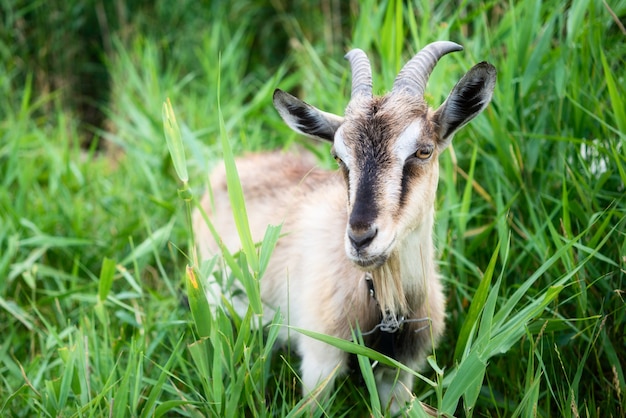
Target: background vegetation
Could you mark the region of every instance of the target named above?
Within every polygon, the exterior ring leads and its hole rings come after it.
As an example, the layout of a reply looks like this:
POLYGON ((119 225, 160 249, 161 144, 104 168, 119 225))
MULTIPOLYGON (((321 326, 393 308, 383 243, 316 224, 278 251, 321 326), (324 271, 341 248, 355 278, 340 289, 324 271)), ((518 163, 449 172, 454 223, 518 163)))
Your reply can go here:
MULTIPOLYGON (((449 39, 464 45, 466 51, 443 58, 430 80, 427 99, 436 107, 466 69, 483 59, 492 62, 499 70, 495 97, 487 111, 455 137, 453 147, 442 156, 436 235, 448 298, 448 332, 414 390, 418 399, 451 416, 624 416, 626 407, 625 202, 626 164, 626 2, 533 0, 507 2, 351 1, 325 0, 315 5, 303 1, 133 2, 90 0, 32 2, 1 0, 0 9, 0 325, 0 411, 7 416, 297 416, 309 412, 299 394, 296 359, 274 345, 276 327, 256 329, 258 305, 245 318, 230 318, 222 310, 199 317, 204 307, 196 289, 211 264, 195 265, 191 256, 192 235, 185 215, 206 184, 206 172, 231 146, 236 152, 289 146, 299 139, 281 123, 271 106, 271 93, 277 85, 328 111, 340 113, 348 98, 349 75, 342 54, 352 46, 367 50, 373 62, 375 91, 386 90, 405 61, 422 46, 433 40, 449 39), (188 186, 177 178, 163 133, 162 103, 169 96, 177 114, 189 177, 188 186)), ((317 415, 379 414, 376 395, 347 379, 317 415)), ((273 238, 270 234, 258 251, 233 259, 233 274, 254 290, 273 238)), ((323 165, 332 166, 325 148, 313 147, 323 165)), ((349 350, 376 357, 355 345, 346 345, 349 350)), ((418 403, 407 414, 420 416, 418 403)), ((372 377, 364 366, 365 382, 372 377)))

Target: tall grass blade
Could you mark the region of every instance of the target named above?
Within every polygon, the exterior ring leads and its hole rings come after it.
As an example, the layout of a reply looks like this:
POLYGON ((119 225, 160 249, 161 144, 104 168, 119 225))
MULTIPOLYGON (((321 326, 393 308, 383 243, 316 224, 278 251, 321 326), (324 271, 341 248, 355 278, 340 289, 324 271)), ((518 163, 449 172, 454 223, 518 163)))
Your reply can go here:
POLYGON ((74 380, 76 353, 75 346, 72 350, 71 348, 69 354, 66 358, 66 361, 64 365, 63 372, 60 382, 58 393, 58 403, 57 408, 61 411, 64 409, 69 399, 72 387, 72 384, 74 380))
POLYGON ((169 98, 163 103, 162 114, 164 132, 168 149, 177 175, 184 184, 187 184, 189 179, 184 149, 181 132, 176 119, 174 111, 169 98))
POLYGON ((610 99, 614 117, 618 128, 622 133, 626 133, 626 102, 623 101, 624 93, 623 83, 621 91, 619 89, 605 55, 601 49, 600 55, 610 99))
POLYGON ((30 314, 13 301, 7 300, 0 296, 0 308, 5 311, 19 322, 28 329, 31 330, 35 329, 34 321, 30 314))
POLYGON ((566 39, 568 46, 574 46, 576 39, 579 35, 581 26, 586 13, 588 13, 589 4, 589 0, 577 0, 572 2, 572 4, 568 12, 567 18, 566 31, 566 39))
POLYGON ((295 331, 338 348, 349 353, 364 356, 372 360, 388 366, 397 368, 409 373, 412 374, 433 387, 437 386, 436 382, 429 379, 412 369, 401 363, 374 350, 359 344, 339 338, 324 334, 296 327, 288 326, 295 331))
POLYGON ((198 375, 203 392, 205 400, 210 403, 212 412, 214 409, 214 405, 212 401, 212 392, 210 379, 211 380, 215 375, 217 379, 222 377, 212 373, 210 365, 210 357, 212 352, 211 343, 207 337, 196 341, 188 346, 189 351, 193 362, 194 369, 198 375))
POLYGON ((483 276, 475 293, 464 323, 459 334, 454 356, 457 361, 461 359, 464 349, 469 346, 470 334, 476 331, 479 317, 484 310, 487 298, 490 293, 490 286, 493 276, 495 270, 495 266, 499 256, 501 243, 499 242, 494 251, 488 266, 483 275, 483 276))
POLYGON ((116 266, 115 260, 110 259, 106 257, 103 260, 99 279, 98 288, 98 298, 100 302, 104 302, 106 299, 112 287, 116 266))
POLYGON ((132 409, 128 403, 131 389, 131 379, 134 375, 136 371, 135 368, 137 361, 136 354, 136 350, 134 346, 134 340, 132 345, 131 343, 130 354, 128 360, 128 365, 123 373, 122 378, 115 390, 115 395, 113 399, 113 416, 126 416, 132 413, 132 409))
MULTIPOLYGON (((152 232, 150 236, 133 249, 120 263, 122 266, 126 266, 154 252, 155 248, 159 248, 164 245, 164 244, 171 235, 175 219, 171 219, 168 223, 152 232)), ((140 292, 140 287, 136 282, 132 285, 140 292)))
POLYGON ((487 365, 486 361, 482 359, 480 355, 477 351, 473 351, 466 357, 455 372, 443 397, 443 402, 440 408, 440 412, 453 416, 456 410, 458 404, 463 395, 467 392, 473 393, 476 387, 480 387, 484 378, 487 365))
MULTIPOLYGON (((203 338, 211 336, 211 326, 213 317, 210 304, 207 298, 207 290, 203 279, 204 275, 199 275, 193 267, 187 266, 186 271, 185 282, 187 295, 198 338, 203 338)), ((215 258, 211 260, 211 266, 208 271, 212 271, 216 262, 215 258)))
MULTIPOLYGON (((361 373, 361 375, 364 381, 369 394, 370 405, 373 416, 382 416, 383 412, 380 401, 373 371, 373 367, 368 357, 361 355, 357 355, 357 359, 361 373)), ((359 330, 353 330, 352 334, 355 341, 361 346, 365 346, 359 330)))
POLYGON ((149 390, 147 398, 141 412, 141 418, 145 418, 153 415, 158 400, 165 387, 166 380, 170 375, 170 371, 175 363, 179 360, 180 350, 184 339, 182 336, 172 349, 172 353, 165 364, 158 367, 160 371, 159 376, 149 390))
MULTIPOLYGON (((235 223, 246 259, 246 263, 250 266, 251 272, 259 272, 259 260, 257 251, 251 235, 243 192, 238 174, 232 149, 228 137, 221 108, 220 86, 220 80, 218 75, 218 94, 217 101, 218 115, 220 130, 220 141, 226 173, 227 188, 235 223)), ((246 289, 252 308, 256 314, 262 314, 262 308, 258 288, 257 277, 244 273, 242 284, 246 289)))
POLYGON ((259 259, 259 277, 263 276, 268 265, 272 254, 278 240, 280 236, 281 226, 274 226, 270 225, 267 229, 261 244, 259 259))

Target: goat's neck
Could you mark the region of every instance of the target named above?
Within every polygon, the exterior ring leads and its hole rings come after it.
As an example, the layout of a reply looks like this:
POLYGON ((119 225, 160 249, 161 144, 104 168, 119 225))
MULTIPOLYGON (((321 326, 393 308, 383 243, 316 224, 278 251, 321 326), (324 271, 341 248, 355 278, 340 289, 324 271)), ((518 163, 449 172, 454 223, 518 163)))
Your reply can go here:
POLYGON ((384 265, 372 272, 372 277, 378 303, 383 313, 388 312, 395 315, 411 316, 414 307, 420 305, 425 295, 427 286, 426 281, 430 279, 435 275, 434 264, 434 253, 432 233, 434 215, 432 212, 427 214, 421 225, 410 231, 401 241, 384 265))

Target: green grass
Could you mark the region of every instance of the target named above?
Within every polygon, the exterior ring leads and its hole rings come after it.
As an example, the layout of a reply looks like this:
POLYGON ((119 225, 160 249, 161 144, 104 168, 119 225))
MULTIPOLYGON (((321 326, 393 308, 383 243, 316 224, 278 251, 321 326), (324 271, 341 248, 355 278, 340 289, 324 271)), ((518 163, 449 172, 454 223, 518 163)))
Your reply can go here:
MULTIPOLYGON (((401 65, 419 48, 432 40, 449 39, 464 45, 465 51, 442 58, 429 83, 426 99, 437 107, 461 75, 475 63, 487 59, 499 69, 493 104, 454 138, 453 145, 442 157, 435 232, 447 297, 448 315, 446 336, 418 377, 414 390, 419 400, 453 416, 617 417, 626 414, 626 281, 626 74, 626 36, 613 17, 626 19, 626 2, 574 1, 565 5, 553 0, 500 3, 414 2, 389 1, 342 5, 323 1, 320 10, 236 1, 228 7, 158 2, 150 9, 138 6, 112 39, 106 60, 111 86, 110 101, 102 106, 109 122, 92 134, 106 149, 80 147, 84 134, 62 88, 47 92, 39 71, 28 66, 30 50, 0 30, 0 299, 0 412, 10 416, 307 416, 312 400, 300 398, 297 358, 276 344, 278 326, 263 327, 257 286, 280 230, 271 228, 261 244, 250 242, 241 197, 234 192, 245 249, 217 260, 196 260, 188 216, 206 187, 208 169, 223 158, 230 165, 234 154, 302 143, 280 120, 271 105, 272 90, 279 85, 321 108, 340 114, 348 99, 349 75, 343 52, 354 46, 368 51, 374 66, 374 90, 388 90, 401 65), (216 264, 230 267, 215 274, 222 280, 242 280, 252 301, 248 315, 239 319, 225 300, 224 307, 211 312, 201 289, 216 264)), ((329 417, 380 413, 368 363, 388 360, 357 344, 317 336, 360 356, 365 386, 345 378, 322 408, 329 417)), ((5 27, 21 31, 29 9, 17 2, 2 3, 5 27)), ((307 143, 325 166, 333 167, 326 146, 307 143)), ((60 37, 37 35, 37 43, 53 42, 60 37)), ((421 416, 417 400, 410 414, 421 416)), ((235 171, 228 174, 236 191, 235 171)))

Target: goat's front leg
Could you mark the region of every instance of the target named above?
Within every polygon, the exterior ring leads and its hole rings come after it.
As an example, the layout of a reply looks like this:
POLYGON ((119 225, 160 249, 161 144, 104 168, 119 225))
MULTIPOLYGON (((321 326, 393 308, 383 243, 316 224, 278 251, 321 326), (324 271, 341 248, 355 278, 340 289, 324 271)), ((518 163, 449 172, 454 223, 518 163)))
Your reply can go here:
POLYGON ((412 389, 414 381, 414 376, 406 372, 378 365, 374 372, 375 379, 381 405, 385 409, 389 408, 390 412, 394 415, 398 413, 405 407, 407 403, 411 402, 413 397, 412 393, 412 389))
POLYGON ((325 400, 334 388, 334 384, 336 377, 344 371, 345 365, 346 354, 342 351, 325 343, 306 337, 302 337, 299 342, 298 350, 302 361, 301 368, 303 396, 314 394, 318 402, 325 400))

